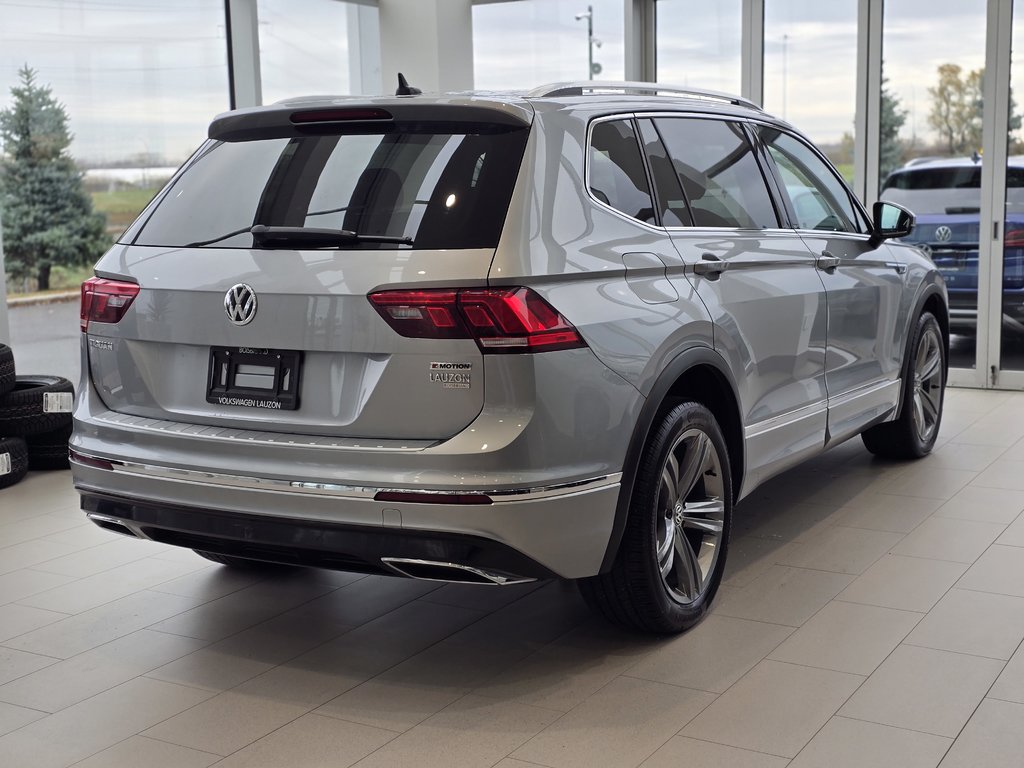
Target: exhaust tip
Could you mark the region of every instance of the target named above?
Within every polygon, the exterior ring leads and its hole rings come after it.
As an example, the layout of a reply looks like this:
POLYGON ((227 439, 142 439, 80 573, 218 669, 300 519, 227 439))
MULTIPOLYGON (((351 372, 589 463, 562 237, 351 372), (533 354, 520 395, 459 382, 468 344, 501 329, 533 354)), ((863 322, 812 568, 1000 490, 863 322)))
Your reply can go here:
POLYGON ((408 558, 382 557, 381 562, 402 576, 421 580, 500 586, 533 582, 534 578, 492 571, 455 563, 408 558))
POLYGON ((95 513, 87 513, 87 517, 98 526, 102 528, 118 534, 134 538, 141 538, 137 533, 118 519, 95 513))

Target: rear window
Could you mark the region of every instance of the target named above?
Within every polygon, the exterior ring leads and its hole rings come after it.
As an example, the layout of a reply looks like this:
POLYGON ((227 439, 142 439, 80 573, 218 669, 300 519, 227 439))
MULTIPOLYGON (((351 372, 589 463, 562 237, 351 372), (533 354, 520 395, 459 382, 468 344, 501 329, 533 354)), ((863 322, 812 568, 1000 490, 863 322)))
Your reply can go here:
POLYGON ((981 172, 980 166, 972 167, 958 167, 896 172, 889 176, 882 189, 892 188, 910 190, 980 188, 981 172))
MULTIPOLYGON (((981 164, 969 166, 929 168, 914 168, 894 171, 886 180, 880 195, 880 199, 904 205, 918 215, 932 215, 979 214, 981 201, 981 164)), ((1024 168, 1010 165, 1007 169, 1007 189, 1006 202, 1008 211, 1016 212, 1024 210, 1024 168)))
MULTIPOLYGON (((136 231, 135 244, 152 246, 252 248, 255 240, 248 230, 255 225, 341 229, 367 235, 409 237, 415 249, 496 248, 524 150, 529 129, 477 133, 447 132, 411 125, 393 127, 385 132, 318 135, 235 142, 210 142, 168 191, 150 217, 136 231)), ((397 248, 405 245, 359 242, 343 248, 397 248)))

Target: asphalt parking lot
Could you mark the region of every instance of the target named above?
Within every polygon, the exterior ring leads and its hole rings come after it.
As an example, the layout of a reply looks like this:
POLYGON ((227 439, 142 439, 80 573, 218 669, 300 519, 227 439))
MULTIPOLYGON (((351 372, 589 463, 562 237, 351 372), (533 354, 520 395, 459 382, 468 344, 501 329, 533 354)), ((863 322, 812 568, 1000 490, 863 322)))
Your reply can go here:
POLYGON ((79 301, 72 300, 27 306, 10 307, 9 314, 11 329, 11 346, 14 352, 17 372, 21 374, 37 374, 58 375, 69 379, 77 386, 80 374, 79 343, 80 339, 79 318, 79 301))

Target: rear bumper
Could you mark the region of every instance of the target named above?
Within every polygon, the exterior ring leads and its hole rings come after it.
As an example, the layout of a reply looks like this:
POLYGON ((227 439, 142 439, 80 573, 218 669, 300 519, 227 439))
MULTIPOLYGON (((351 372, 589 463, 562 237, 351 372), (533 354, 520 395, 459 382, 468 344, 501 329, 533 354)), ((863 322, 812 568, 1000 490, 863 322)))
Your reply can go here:
MULTIPOLYGON (((269 522, 294 527, 293 534, 312 529, 377 532, 387 545, 419 539, 421 547, 453 535, 485 540, 494 546, 478 547, 478 559, 496 550, 517 552, 540 575, 579 578, 598 574, 611 538, 625 451, 644 400, 637 390, 603 365, 588 348, 499 360, 493 375, 485 376, 485 408, 460 434, 435 443, 348 439, 164 421, 110 411, 94 388, 85 355, 70 447, 86 461, 71 461, 75 486, 85 497, 115 499, 133 509, 170 508, 190 511, 189 522, 226 514, 254 526, 269 522), (484 503, 451 503, 441 498, 376 500, 379 491, 442 495, 485 495, 484 503)), ((346 537, 332 534, 327 549, 384 568, 381 557, 400 557, 355 536, 353 545, 338 544, 346 537)), ((248 527, 228 527, 218 550, 208 543, 189 547, 219 551, 246 544, 248 527)), ((324 565, 330 560, 304 546, 293 548, 307 563, 324 565)), ((177 533, 204 535, 204 524, 177 533)))
POLYGON ((477 494, 489 497, 490 503, 461 504, 374 500, 377 493, 390 489, 281 481, 244 476, 232 476, 115 461, 107 469, 91 465, 93 458, 80 456, 71 462, 76 486, 82 496, 82 507, 94 522, 109 528, 125 527, 134 535, 180 546, 266 560, 361 572, 396 573, 389 560, 424 560, 446 563, 514 577, 509 581, 552 577, 579 578, 598 574, 611 534, 621 475, 617 474, 559 485, 497 491, 481 488, 434 489, 436 494, 477 494))
POLYGON ((257 516, 211 510, 202 510, 84 491, 81 505, 95 524, 114 531, 173 545, 251 559, 365 573, 404 575, 399 567, 408 562, 439 562, 460 564, 465 581, 483 583, 511 583, 557 577, 556 573, 512 548, 490 539, 464 534, 420 531, 281 518, 267 515, 257 516), (398 561, 398 567, 387 563, 398 561))

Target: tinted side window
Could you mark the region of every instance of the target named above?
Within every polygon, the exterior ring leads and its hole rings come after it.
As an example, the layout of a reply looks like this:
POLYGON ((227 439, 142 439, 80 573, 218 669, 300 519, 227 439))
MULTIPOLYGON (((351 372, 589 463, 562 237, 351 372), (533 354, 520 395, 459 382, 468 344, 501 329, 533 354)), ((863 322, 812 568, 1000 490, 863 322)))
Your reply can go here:
POLYGON ((779 222, 762 174, 741 125, 719 120, 692 118, 658 118, 654 122, 666 146, 689 202, 695 226, 704 227, 777 228, 779 222))
POLYGON ((655 223, 653 203, 640 149, 631 121, 627 120, 599 122, 593 127, 589 152, 589 186, 592 193, 598 200, 632 217, 648 223, 655 223))
POLYGON ((678 177, 662 141, 650 119, 640 119, 638 123, 654 186, 663 225, 668 227, 689 226, 692 221, 686 200, 678 177))
POLYGON ((824 161, 806 145, 790 135, 769 127, 759 127, 758 131, 779 171, 783 186, 783 191, 788 197, 796 217, 796 228, 831 231, 859 232, 858 218, 847 190, 832 172, 824 161))

